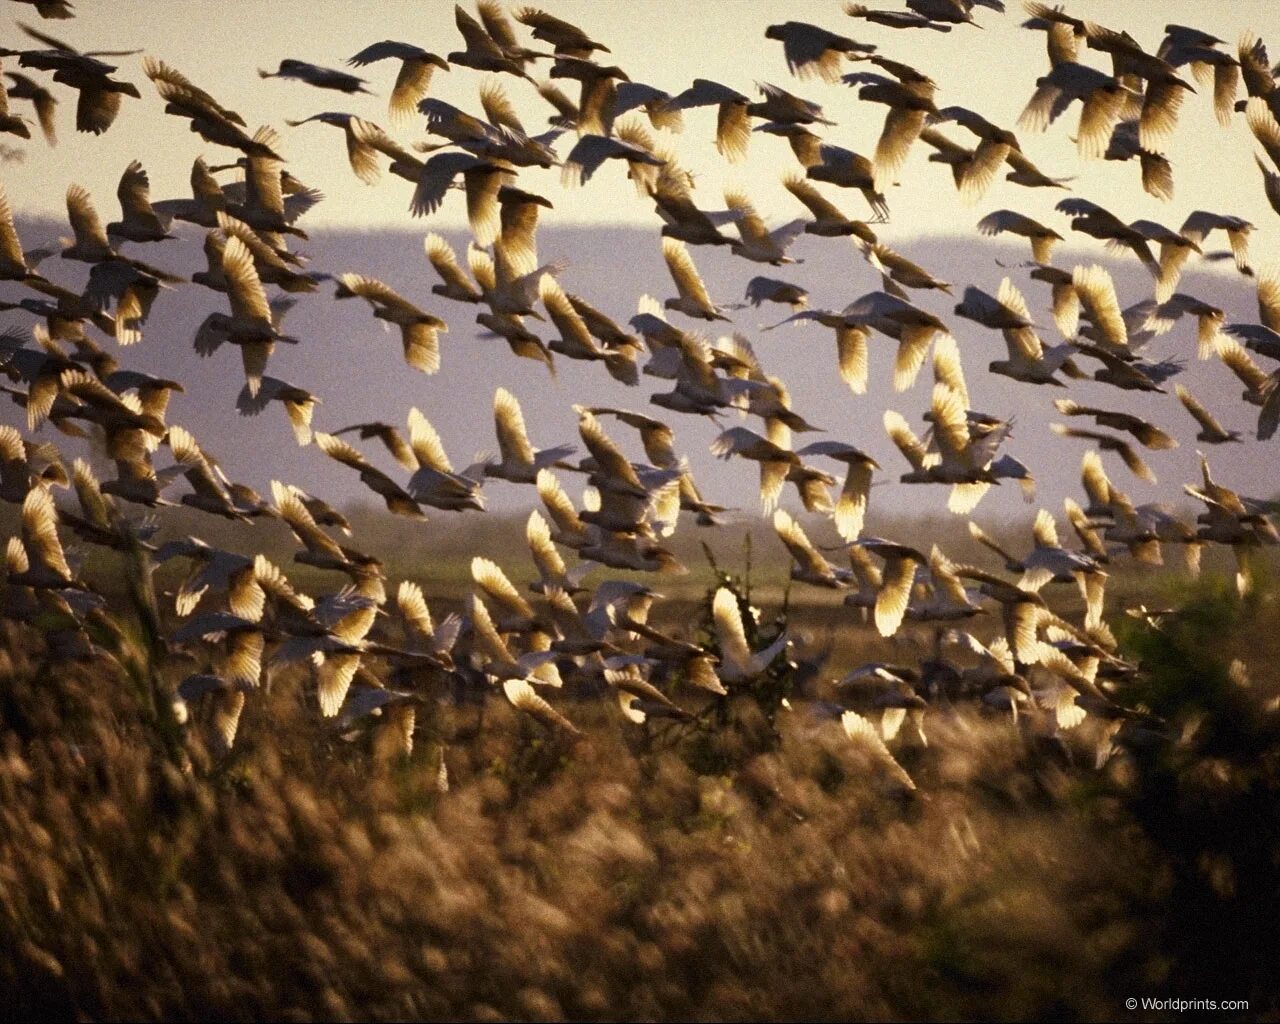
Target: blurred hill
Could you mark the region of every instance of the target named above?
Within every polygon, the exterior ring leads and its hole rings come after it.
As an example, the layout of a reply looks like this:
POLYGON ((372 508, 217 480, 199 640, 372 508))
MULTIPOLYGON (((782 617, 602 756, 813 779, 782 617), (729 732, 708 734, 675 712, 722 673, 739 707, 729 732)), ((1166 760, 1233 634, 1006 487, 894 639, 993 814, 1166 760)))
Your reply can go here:
MULTIPOLYGON (((332 284, 300 299, 285 325, 303 344, 277 347, 268 372, 322 396, 314 424, 326 432, 369 419, 402 424, 407 407, 415 404, 436 426, 455 465, 466 465, 477 452, 493 451, 492 395, 502 385, 520 398, 532 440, 538 447, 578 441, 573 403, 607 404, 654 413, 647 397, 671 385, 645 376, 637 388, 626 388, 592 365, 557 357, 554 379, 540 364, 514 357, 501 340, 479 338, 474 308, 438 298, 429 289, 438 281, 422 253, 423 230, 370 233, 319 229, 297 249, 311 257, 310 270, 375 276, 451 325, 442 342, 442 369, 432 377, 405 370, 398 334, 384 331, 363 301, 331 302, 332 284)), ((265 492, 273 477, 296 483, 339 504, 369 496, 354 474, 311 448, 295 446, 281 407, 271 407, 258 419, 240 417, 233 406, 244 381, 237 352, 226 348, 202 360, 191 346, 197 326, 209 312, 227 309, 225 297, 189 284, 157 298, 141 344, 120 352, 123 365, 177 378, 188 387, 170 405, 170 421, 189 427, 232 477, 265 492)), ((1052 435, 1053 401, 1068 390, 1020 384, 985 372, 988 362, 1005 356, 1001 335, 953 315, 952 309, 969 283, 994 293, 1007 273, 1022 289, 1048 343, 1059 340, 1048 314, 1047 285, 1028 279, 1029 247, 984 239, 926 236, 900 239, 886 226, 881 238, 953 285, 953 295, 917 291, 912 299, 948 322, 959 341, 975 408, 1016 421, 1006 450, 1029 465, 1039 481, 1038 503, 1057 510, 1064 495, 1079 493, 1078 465, 1086 443, 1052 435)), ((683 329, 737 330, 752 342, 766 370, 788 384, 795 409, 832 437, 860 445, 880 459, 884 470, 872 495, 872 512, 945 512, 944 491, 897 484, 907 465, 883 433, 882 411, 893 407, 917 425, 928 404, 931 375, 927 364, 912 391, 896 395, 889 384, 893 342, 873 336, 869 395, 853 396, 837 376, 833 331, 810 324, 762 332, 790 314, 784 306, 739 309, 732 324, 707 325, 671 314, 683 329)), ((561 282, 625 325, 643 293, 663 299, 674 293, 654 232, 629 228, 547 228, 538 234, 541 261, 569 260, 561 282)), ((726 252, 703 246, 691 250, 714 301, 741 302, 746 282, 756 272, 808 287, 812 308, 839 308, 880 285, 878 277, 847 242, 805 237, 797 245, 798 266, 750 266, 726 252)), ((1195 426, 1172 395, 1148 395, 1075 381, 1068 392, 1080 402, 1148 416, 1182 441, 1180 450, 1155 453, 1156 487, 1135 479, 1110 454, 1103 458, 1116 483, 1138 502, 1181 499, 1181 482, 1197 479, 1195 426)), ((1186 360, 1182 379, 1228 428, 1252 431, 1257 411, 1239 402, 1240 387, 1222 363, 1195 361, 1195 323, 1188 318, 1149 345, 1145 355, 1186 360)), ((687 454, 706 497, 755 517, 756 466, 742 461, 719 463, 707 450, 718 428, 704 419, 670 414, 678 450, 687 454)), ((1231 320, 1257 320, 1253 282, 1229 264, 1200 260, 1184 274, 1179 289, 1221 307, 1231 320)), ((1151 279, 1136 260, 1059 246, 1055 265, 1100 262, 1111 271, 1123 306, 1150 296, 1151 279)), ((1210 453, 1218 478, 1250 494, 1275 490, 1274 474, 1259 480, 1256 452, 1227 444, 1210 453)), ((198 230, 180 225, 183 239, 127 250, 185 275, 204 267, 198 230)), ((537 503, 532 490, 494 480, 485 488, 490 510, 521 510, 537 503)), ((1017 487, 994 488, 979 507, 979 517, 1021 515, 1026 511, 1017 487)), ((51 222, 19 222, 24 246, 49 245, 65 227, 51 222)), ((61 284, 80 285, 88 268, 52 257, 42 269, 61 284)), ((638 458, 644 456, 632 431, 609 423, 610 433, 638 458)), ((367 454, 399 479, 402 473, 381 447, 368 443, 367 454)), ((0 324, 25 327, 31 320, 25 313, 5 313, 0 324)), ((464 263, 467 237, 445 233, 464 263)), ((21 411, 5 403, 0 420, 19 424, 21 411)), ((528 325, 548 340, 554 329, 531 320, 528 325)), ((16 298, 22 289, 6 282, 0 298, 16 298)), ((436 512, 435 521, 460 515, 436 512)))

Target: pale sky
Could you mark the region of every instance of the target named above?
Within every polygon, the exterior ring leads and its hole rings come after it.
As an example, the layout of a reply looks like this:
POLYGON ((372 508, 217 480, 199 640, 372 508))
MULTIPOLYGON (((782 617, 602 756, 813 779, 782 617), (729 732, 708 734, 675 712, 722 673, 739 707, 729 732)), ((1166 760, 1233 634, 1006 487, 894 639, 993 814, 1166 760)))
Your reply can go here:
MULTIPOLYGON (((291 171, 329 197, 308 219, 308 225, 429 227, 407 216, 410 183, 388 176, 371 188, 350 174, 340 131, 317 123, 290 130, 282 122, 327 110, 350 111, 393 130, 384 105, 397 68, 389 61, 362 70, 376 95, 350 97, 285 80, 260 80, 255 71, 288 56, 337 68, 367 44, 387 38, 411 42, 443 55, 462 45, 447 0, 381 0, 375 5, 333 0, 164 0, 77 0, 75 21, 41 23, 41 27, 83 49, 139 47, 173 65, 255 125, 266 122, 282 130, 291 171)), ((559 0, 546 6, 612 48, 608 58, 638 80, 678 93, 696 77, 709 77, 748 93, 767 80, 820 103, 838 127, 822 130, 830 142, 871 155, 887 108, 858 101, 852 88, 792 78, 785 67, 781 44, 764 38, 765 26, 784 17, 813 23, 879 45, 881 52, 921 68, 940 84, 939 104, 963 104, 1010 128, 1048 67, 1043 34, 1018 28, 1025 15, 1013 0, 1006 15, 979 8, 981 30, 961 25, 949 33, 893 30, 846 17, 837 0, 769 4, 758 0, 559 0)), ((1144 216, 1176 227, 1196 207, 1245 216, 1264 229, 1274 223, 1252 155, 1257 148, 1240 116, 1228 130, 1218 127, 1208 91, 1187 98, 1170 152, 1176 184, 1175 202, 1163 203, 1140 191, 1136 162, 1080 162, 1069 137, 1078 116, 1078 104, 1043 135, 1021 134, 1024 151, 1047 173, 1077 176, 1072 188, 1129 220, 1144 216)), ((19 212, 60 214, 65 187, 75 181, 89 188, 106 220, 116 217, 115 186, 129 160, 141 159, 152 177, 153 199, 187 195, 191 160, 203 153, 211 163, 234 159, 235 152, 206 144, 176 119, 168 118, 137 57, 118 58, 122 76, 140 85, 142 101, 128 100, 115 126, 102 138, 77 134, 71 123, 74 95, 62 86, 58 149, 33 140, 24 163, 2 168, 9 195, 19 212)), ((927 146, 911 153, 899 187, 890 190, 893 238, 929 231, 968 232, 981 214, 1004 205, 1059 225, 1051 206, 1064 194, 1056 190, 1027 190, 999 181, 975 209, 960 205, 945 167, 926 163, 927 146)), ((785 140, 757 135, 746 164, 730 165, 713 150, 714 109, 688 111, 677 148, 681 161, 696 173, 701 204, 718 208, 725 185, 745 185, 766 219, 780 223, 802 212, 778 182, 795 164, 785 140)), ((1168 21, 1211 29, 1233 48, 1242 33, 1275 25, 1271 0, 1071 0, 1069 12, 1131 33, 1153 52, 1168 21)), ((552 197, 556 223, 655 223, 652 204, 637 197, 620 167, 606 166, 584 190, 562 190, 556 171, 522 171, 521 185, 552 197)), ((480 73, 462 67, 433 79, 432 94, 477 113, 480 73)), ((529 131, 542 130, 550 109, 526 82, 501 76, 529 131)), ((464 223, 460 195, 451 196, 434 222, 445 227, 464 223)), ((1260 258, 1279 251, 1269 229, 1255 235, 1260 258)), ((396 133, 404 143, 424 139, 421 122, 396 133)), ((860 196, 837 192, 854 215, 865 215, 860 196)), ((9 27, 6 44, 26 47, 26 37, 9 27)), ((1085 61, 1106 68, 1105 55, 1086 51, 1085 61)), ((948 134, 967 143, 967 132, 951 127, 948 134)))

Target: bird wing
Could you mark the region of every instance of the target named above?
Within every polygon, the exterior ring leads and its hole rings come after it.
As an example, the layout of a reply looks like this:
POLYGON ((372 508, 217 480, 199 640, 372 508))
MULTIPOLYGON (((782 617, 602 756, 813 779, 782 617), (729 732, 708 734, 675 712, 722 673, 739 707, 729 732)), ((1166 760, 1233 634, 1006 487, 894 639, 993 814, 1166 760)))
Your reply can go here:
POLYGON ((271 310, 261 281, 248 248, 238 237, 229 236, 222 252, 222 270, 227 282, 227 292, 233 316, 238 320, 255 322, 270 327, 273 323, 271 310))
MULTIPOLYGON (((1275 435, 1277 428, 1280 424, 1280 375, 1272 374, 1262 388, 1263 402, 1259 415, 1256 431, 1259 440, 1268 440, 1275 435)), ((1237 549, 1238 556, 1241 549, 1237 549)))
POLYGON ((946 334, 939 337, 934 347, 933 365, 935 382, 945 384, 957 393, 964 408, 970 408, 969 395, 963 373, 958 346, 953 336, 946 334))
POLYGON ((536 509, 531 511, 526 527, 526 539, 540 573, 543 577, 562 578, 566 575, 567 568, 551 538, 550 527, 536 509))
POLYGON ((836 527, 842 538, 848 541, 856 540, 863 527, 873 475, 873 463, 869 460, 849 463, 848 470, 833 512, 833 517, 836 527))
POLYGON ((1077 145, 1080 155, 1086 159, 1099 159, 1105 154, 1115 125, 1128 98, 1124 89, 1111 90, 1096 90, 1084 96, 1077 135, 1077 145))
POLYGON ((0 185, 0 262, 12 269, 26 268, 26 262, 22 249, 20 240, 15 227, 12 208, 3 185, 0 185))
POLYGON ((910 148, 923 130, 927 115, 927 111, 900 107, 890 107, 880 136, 877 142, 874 158, 874 181, 876 189, 883 192, 886 186, 892 184, 904 164, 910 148))
POLYGON ((915 578, 917 563, 911 558, 896 553, 887 556, 883 570, 882 582, 874 607, 874 616, 876 627, 881 636, 890 637, 896 633, 905 615, 915 578))
POLYGON ((504 461, 513 461, 528 466, 534 465, 534 451, 528 437, 520 405, 515 397, 504 388, 498 388, 495 394, 494 407, 495 425, 499 449, 504 461))
POLYGON ((1217 340, 1216 351, 1222 361, 1241 381, 1252 392, 1257 392, 1266 384, 1268 376, 1257 364, 1243 347, 1232 337, 1222 335, 1217 340))
POLYGON ((480 101, 488 121, 494 126, 504 126, 522 135, 527 134, 510 99, 500 81, 494 77, 483 82, 480 89, 480 101))
POLYGON ((230 505, 229 497, 225 488, 215 474, 212 466, 193 435, 188 431, 180 426, 175 425, 168 430, 168 443, 175 459, 181 466, 188 482, 196 493, 230 505))
POLYGON ((787 190, 820 220, 830 219, 838 222, 846 219, 836 206, 822 195, 813 184, 797 173, 792 173, 783 179, 783 183, 787 190))
POLYGON ((725 201, 728 208, 738 214, 735 224, 743 240, 751 246, 770 247, 770 236, 768 230, 744 191, 737 189, 732 189, 725 192, 725 201))
POLYGON ((868 344, 870 331, 867 327, 842 323, 836 327, 836 336, 839 372, 842 379, 850 388, 854 394, 866 394, 869 369, 868 344))
POLYGON ((831 569, 827 562, 816 550, 800 525, 784 509, 778 509, 774 512, 773 523, 776 533, 797 564, 816 576, 831 576, 831 569))
POLYGON ((487 33, 506 54, 520 49, 513 28, 499 0, 477 0, 477 8, 480 18, 487 33))
POLYGON ((422 54, 404 57, 389 99, 389 111, 394 121, 403 122, 417 113, 417 105, 427 94, 435 67, 441 66, 448 71, 448 66, 442 59, 431 54, 422 54))
POLYGON ((1280 264, 1270 264, 1258 273, 1257 297, 1260 322, 1270 330, 1280 333, 1280 264))
POLYGON ((455 25, 462 35, 469 51, 475 51, 488 57, 501 58, 505 57, 501 48, 478 21, 459 5, 455 5, 455 25))
POLYGON ((554 276, 550 274, 543 274, 539 282, 539 295, 562 339, 569 347, 585 354, 594 354, 600 352, 585 323, 554 276))
POLYGON ((146 220, 156 217, 149 200, 149 177, 139 161, 135 160, 127 167, 120 180, 117 191, 117 195, 126 221, 139 219, 146 220))
POLYGON ((46 487, 34 487, 28 493, 22 504, 22 538, 28 554, 43 566, 65 580, 70 581, 73 577, 57 533, 58 515, 51 492, 46 487))
POLYGON ((607 435, 596 417, 584 408, 579 410, 579 432, 590 453, 599 466, 601 472, 636 488, 642 487, 634 469, 623 453, 607 435))
POLYGON ((473 295, 477 300, 481 297, 479 291, 466 275, 459 264, 452 248, 442 236, 433 232, 427 234, 424 240, 424 250, 433 268, 447 287, 457 292, 473 295))
POLYGON ((336 277, 344 290, 369 302, 375 309, 379 307, 420 316, 422 312, 399 295, 389 286, 379 280, 352 273, 344 273, 336 277))
POLYGON ((697 270, 692 258, 683 242, 669 237, 663 237, 662 242, 663 255, 680 297, 691 301, 709 309, 714 306, 697 270))
POLYGON ((1205 406, 1200 403, 1189 390, 1181 384, 1175 384, 1175 391, 1180 401, 1189 414, 1194 418, 1208 434, 1221 435, 1225 433, 1222 427, 1205 406))
POLYGON ((111 248, 101 221, 94 207, 88 190, 74 183, 67 191, 66 198, 68 216, 77 244, 86 244, 105 249, 111 248))
POLYGON ((525 679, 508 679, 502 683, 504 693, 513 706, 537 719, 547 725, 564 731, 575 737, 581 732, 567 719, 553 708, 545 699, 535 692, 531 684, 525 679))
POLYGON ((729 588, 721 587, 716 592, 713 599, 713 617, 722 658, 739 671, 745 670, 750 665, 752 653, 747 642, 738 599, 729 588))
POLYGON ((884 764, 886 770, 894 779, 908 790, 914 791, 917 787, 910 776, 889 750, 874 724, 856 711, 846 709, 841 716, 841 726, 849 740, 854 744, 866 750, 884 764))
POLYGON ((323 553, 345 563, 346 558, 338 544, 319 527, 304 503, 297 489, 277 481, 272 481, 272 494, 277 511, 305 547, 312 551, 323 553))
POLYGON ((1247 125, 1275 165, 1280 166, 1280 124, 1272 113, 1265 98, 1254 96, 1247 101, 1245 111, 1247 125))
POLYGON ((412 407, 408 414, 408 425, 410 444, 419 465, 431 468, 439 472, 452 474, 453 470, 436 429, 416 407, 412 407))
POLYGON ((489 598, 501 605, 506 612, 523 617, 533 618, 533 609, 517 590, 500 567, 490 559, 477 556, 472 559, 471 570, 473 578, 489 598))
POLYGON ((440 369, 439 333, 445 329, 440 321, 432 322, 416 321, 402 325, 402 343, 405 362, 411 367, 427 374, 434 374, 440 369))
POLYGON ((409 632, 428 641, 434 638, 435 632, 434 623, 421 586, 411 581, 403 581, 398 588, 396 596, 397 609, 409 632))
POLYGON ((905 418, 893 410, 886 410, 883 419, 884 428, 895 445, 902 453, 914 470, 920 471, 926 468, 927 450, 911 429, 905 418))
POLYGON ((895 359, 893 385, 895 390, 904 391, 912 386, 927 355, 930 342, 938 332, 935 327, 928 325, 902 327, 895 359))
POLYGON ((579 518, 576 509, 556 477, 549 469, 543 469, 538 472, 536 482, 539 497, 561 533, 581 537, 585 532, 585 527, 579 518))
POLYGON ((745 159, 752 134, 752 125, 746 104, 736 103, 724 103, 718 108, 716 142, 717 149, 730 163, 738 163, 745 159))
POLYGON ((1108 272, 1102 266, 1094 264, 1088 267, 1076 267, 1073 273, 1073 286, 1085 310, 1108 344, 1117 347, 1128 347, 1128 332, 1116 294, 1114 284, 1108 272))
POLYGON ((345 441, 333 435, 321 432, 317 432, 315 436, 315 443, 325 454, 339 462, 362 473, 367 472, 382 474, 371 465, 359 451, 345 441))
POLYGON ((931 404, 934 426, 934 435, 944 459, 962 465, 968 465, 970 439, 965 406, 957 392, 942 382, 934 386, 931 404))

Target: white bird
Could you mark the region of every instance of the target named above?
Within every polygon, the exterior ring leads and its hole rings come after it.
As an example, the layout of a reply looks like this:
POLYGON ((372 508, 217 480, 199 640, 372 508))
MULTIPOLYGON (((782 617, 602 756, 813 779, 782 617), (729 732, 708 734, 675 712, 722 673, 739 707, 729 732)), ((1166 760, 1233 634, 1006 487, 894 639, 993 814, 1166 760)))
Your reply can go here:
POLYGON ((417 105, 427 94, 433 73, 437 68, 446 72, 450 70, 449 64, 441 57, 413 45, 391 40, 385 40, 366 47, 348 59, 347 63, 359 68, 383 60, 398 60, 401 64, 389 100, 389 111, 396 122, 406 122, 416 111, 417 105))
POLYGON ((1196 439, 1205 443, 1215 444, 1242 441, 1241 431, 1224 429, 1216 418, 1201 404, 1189 390, 1180 384, 1175 384, 1175 391, 1180 401, 1189 414, 1195 419, 1200 428, 1196 439))
POLYGON ((560 337, 549 342, 548 349, 572 359, 603 362, 610 375, 625 384, 634 385, 638 383, 635 347, 603 348, 596 344, 585 320, 571 299, 552 275, 544 273, 539 284, 539 295, 560 337))
POLYGON ((857 539, 863 527, 872 483, 873 471, 881 468, 878 462, 872 457, 854 446, 838 441, 818 441, 805 446, 796 452, 797 457, 814 456, 824 456, 847 465, 846 475, 833 510, 833 520, 838 532, 845 541, 852 541, 857 539))
POLYGON ((358 77, 335 69, 326 68, 295 59, 282 59, 275 73, 261 69, 257 70, 260 78, 282 78, 300 81, 318 88, 332 90, 350 94, 371 92, 365 88, 367 81, 358 77))
POLYGON ((457 511, 469 509, 482 511, 486 508, 481 488, 486 463, 480 461, 458 473, 454 471, 436 429, 416 407, 412 407, 408 414, 409 443, 416 462, 416 469, 406 485, 408 492, 418 501, 436 508, 457 511))
POLYGON ((804 229, 805 222, 799 219, 791 221, 772 231, 768 230, 744 191, 730 190, 725 193, 726 206, 740 215, 734 223, 740 237, 740 242, 731 243, 730 248, 733 254, 752 261, 776 265, 800 262, 787 255, 787 251, 804 229))
POLYGON ((723 432, 712 442, 711 449, 712 453, 726 460, 734 455, 760 463, 760 499, 763 510, 767 513, 774 509, 791 470, 800 465, 800 459, 796 453, 744 427, 734 427, 723 432))
POLYGON ((321 402, 320 398, 305 389, 270 376, 264 376, 255 395, 247 383, 237 398, 236 407, 241 416, 258 416, 271 401, 279 401, 284 407, 297 443, 301 446, 310 445, 312 437, 311 422, 315 407, 321 402))
POLYGON ((845 58, 860 54, 873 53, 877 47, 861 43, 805 22, 788 21, 768 26, 765 33, 767 39, 782 41, 786 63, 793 74, 802 79, 817 77, 829 83, 838 82, 845 58))
POLYGON ((484 471, 486 476, 504 479, 514 483, 535 483, 541 470, 559 464, 576 450, 571 444, 545 449, 534 449, 528 437, 520 404, 513 394, 502 387, 495 391, 494 406, 495 426, 500 458, 485 463, 484 471))
POLYGON ((839 568, 833 565, 817 551, 800 525, 784 510, 780 508, 773 513, 773 525, 776 533, 790 554, 792 562, 789 578, 817 586, 839 589, 850 575, 849 570, 839 568))
POLYGON ((947 508, 955 514, 967 514, 973 510, 991 485, 1005 478, 1016 479, 1028 492, 1033 482, 1025 466, 1008 455, 995 459, 995 450, 1007 434, 1007 429, 998 429, 986 432, 971 424, 959 392, 944 383, 937 383, 933 390, 930 415, 933 427, 932 436, 936 449, 930 452, 915 435, 903 417, 893 410, 886 410, 883 420, 886 431, 911 466, 911 471, 899 477, 903 483, 944 483, 953 485, 947 508))
POLYGON ((881 636, 890 637, 896 634, 907 612, 918 568, 928 564, 928 559, 916 548, 879 538, 865 537, 850 545, 851 552, 855 547, 882 558, 884 563, 880 571, 880 578, 874 604, 874 621, 881 636))
POLYGON ((1062 236, 1052 229, 1027 216, 1008 209, 1001 209, 987 215, 977 223, 978 230, 984 235, 993 236, 1003 233, 1012 233, 1028 238, 1032 248, 1032 258, 1036 264, 1051 264, 1052 250, 1056 242, 1062 241, 1062 236))
POLYGON ((370 304, 376 318, 400 328, 405 363, 426 374, 435 374, 440 368, 439 334, 448 331, 448 325, 441 319, 420 309, 400 296, 381 281, 351 273, 338 275, 339 286, 334 297, 340 299, 355 297, 362 298, 370 304))
POLYGON ((292 303, 276 302, 274 307, 268 303, 261 280, 255 268, 250 251, 238 237, 227 238, 220 265, 227 284, 227 293, 232 315, 210 314, 198 329, 194 343, 198 355, 209 356, 225 341, 240 347, 247 383, 251 396, 257 394, 276 341, 296 343, 297 339, 280 334, 279 325, 284 313, 292 303))
POLYGON ((786 633, 781 633, 762 649, 753 652, 747 638, 739 597, 727 587, 720 587, 713 596, 712 609, 713 621, 720 654, 719 677, 727 683, 742 683, 761 675, 786 648, 788 641, 786 633))
POLYGON ((1018 127, 1026 131, 1041 132, 1075 101, 1080 100, 1082 107, 1076 136, 1079 155, 1086 159, 1102 158, 1114 126, 1126 104, 1135 95, 1113 77, 1090 67, 1072 62, 1062 62, 1054 66, 1049 74, 1037 80, 1037 89, 1018 118, 1018 127))
POLYGON ((723 308, 713 303, 684 243, 676 238, 664 237, 662 241, 663 256, 678 293, 678 298, 668 298, 663 307, 680 312, 689 317, 711 321, 728 320, 723 308))

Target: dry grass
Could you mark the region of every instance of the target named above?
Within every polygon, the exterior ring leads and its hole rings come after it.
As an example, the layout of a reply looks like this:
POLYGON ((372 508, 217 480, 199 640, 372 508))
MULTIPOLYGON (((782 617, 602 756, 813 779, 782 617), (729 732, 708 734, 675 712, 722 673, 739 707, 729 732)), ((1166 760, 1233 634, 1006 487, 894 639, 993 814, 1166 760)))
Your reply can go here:
MULTIPOLYGON (((1280 852, 1280 639, 1274 632, 1276 590, 1266 586, 1243 606, 1224 585, 1164 580, 1144 598, 1185 609, 1156 630, 1121 616, 1122 642, 1145 668, 1122 701, 1157 713, 1163 730, 1120 734, 1118 754, 1096 770, 1103 725, 1092 720, 1062 738, 963 706, 930 711, 927 747, 898 741, 893 751, 918 788, 911 790, 803 700, 787 711, 776 703, 798 681, 777 675, 686 723, 634 726, 592 694, 556 698, 585 736, 572 744, 496 699, 482 705, 444 693, 420 707, 414 753, 387 757, 384 730, 340 732, 315 716, 304 673, 283 673, 247 702, 234 750, 223 754, 205 717, 177 736, 152 691, 153 667, 162 693, 186 671, 180 663, 151 665, 125 641, 119 665, 55 661, 35 631, 11 626, 0 640, 0 995, 15 1016, 106 1019, 386 1018, 537 1019, 1107 1019, 1130 993, 1215 991, 1273 1009, 1280 852), (442 759, 451 785, 438 787, 442 759)), ((789 630, 835 649, 825 671, 900 651, 808 600, 790 608, 789 630)), ((694 622, 704 568, 665 607, 694 622)), ((751 596, 772 615, 782 590, 767 583, 751 596)), ((776 559, 756 554, 755 577, 776 577, 776 559)))
MULTIPOLYGON (((1221 827, 1225 810, 1262 812, 1277 800, 1274 688, 1229 697, 1238 715, 1200 706, 1210 722, 1234 722, 1239 753, 1184 744, 1172 755, 1125 754, 1095 773, 1087 731, 1061 747, 969 710, 932 715, 929 747, 896 750, 919 789, 909 792, 830 722, 800 711, 778 713, 775 729, 752 699, 731 700, 715 731, 627 727, 600 702, 561 703, 587 735, 571 747, 497 700, 485 708, 441 702, 425 715, 413 756, 387 762, 372 755, 370 736, 347 741, 320 726, 287 676, 248 706, 234 753, 222 759, 203 749, 197 724, 176 760, 158 738, 146 697, 104 665, 47 667, 32 636, 11 633, 0 671, 0 997, 15 1015, 104 1018, 839 1019, 1106 1018, 1126 993, 1178 987, 1190 923, 1176 906, 1193 895, 1199 909, 1274 898, 1274 879, 1259 884, 1257 859, 1232 863, 1251 836, 1266 859, 1280 849, 1271 826, 1236 822, 1236 836, 1212 849, 1174 848, 1150 819, 1172 778, 1185 848, 1187 819, 1221 827), (453 784, 446 794, 435 786, 442 748, 453 784)), ((1238 646, 1269 612, 1265 604, 1235 611, 1238 646)), ((1173 722, 1192 705, 1167 692, 1161 709, 1173 722)), ((1199 703, 1227 699, 1220 679, 1199 703)), ((1257 974, 1238 978, 1260 1000, 1257 974)), ((1211 651, 1194 673, 1223 664, 1211 651)), ((1267 651, 1252 651, 1257 676, 1267 651)))

